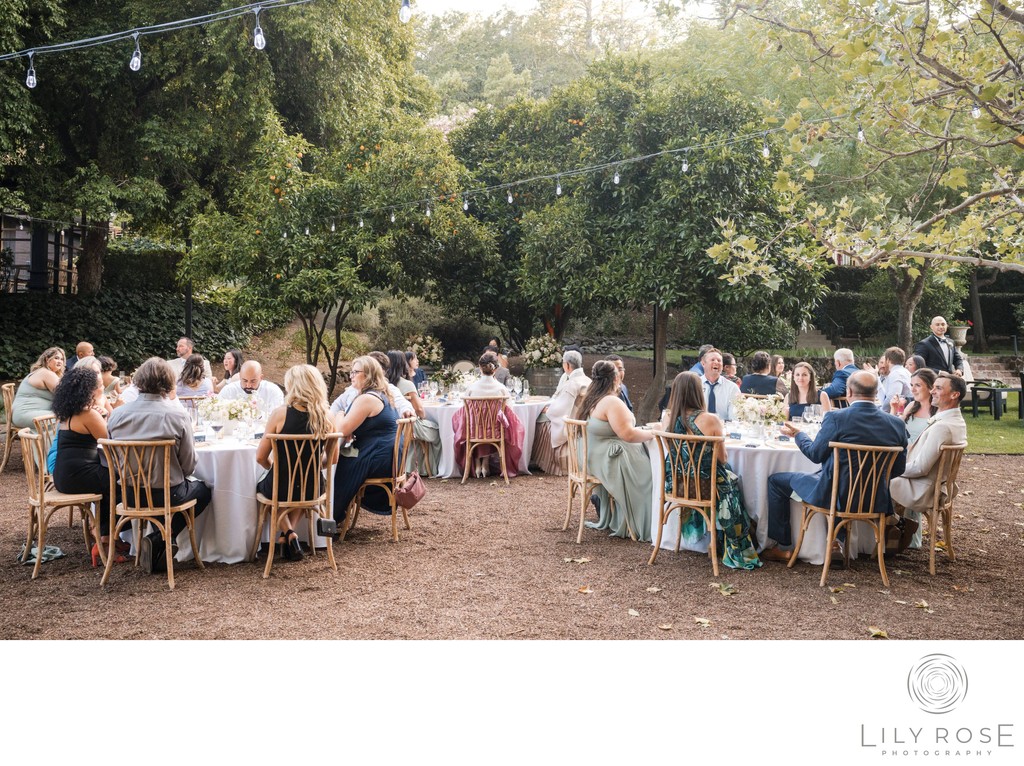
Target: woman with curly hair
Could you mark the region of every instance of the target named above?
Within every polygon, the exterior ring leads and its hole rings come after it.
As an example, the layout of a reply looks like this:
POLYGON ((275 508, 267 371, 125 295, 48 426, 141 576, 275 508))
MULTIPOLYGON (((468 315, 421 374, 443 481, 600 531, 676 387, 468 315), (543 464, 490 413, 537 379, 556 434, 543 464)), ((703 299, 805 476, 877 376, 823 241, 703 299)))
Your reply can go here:
POLYGON ((33 419, 52 412, 52 404, 55 390, 65 370, 65 358, 64 351, 57 347, 51 347, 43 352, 32 366, 29 375, 23 379, 17 390, 10 415, 13 425, 17 428, 34 428, 33 419))
POLYGON ((589 528, 609 530, 610 536, 629 537, 650 542, 652 480, 649 460, 641 444, 655 438, 654 431, 636 428, 634 416, 618 396, 619 377, 615 363, 600 359, 593 366, 587 394, 576 410, 575 419, 587 420, 587 441, 589 469, 603 484, 594 491, 598 501, 599 522, 586 522, 589 528), (615 500, 614 510, 609 501, 609 495, 615 500))
MULTIPOLYGON (((99 544, 94 544, 91 551, 92 566, 96 567, 100 558, 99 547, 108 545, 110 524, 110 489, 108 468, 100 462, 97 440, 108 437, 107 418, 108 410, 101 377, 92 366, 79 364, 62 378, 54 394, 53 411, 58 420, 56 461, 53 473, 54 486, 58 491, 71 494, 86 493, 99 493, 102 497, 99 510, 99 544)), ((128 550, 127 544, 117 543, 117 563, 123 563, 128 550)))
MULTIPOLYGON (((323 375, 313 365, 294 365, 286 371, 284 380, 286 392, 285 403, 270 414, 256 454, 256 462, 269 471, 257 485, 257 491, 267 498, 273 497, 272 447, 269 434, 309 434, 325 439, 334 429, 323 375)), ((300 455, 298 446, 294 443, 285 443, 283 447, 286 460, 278 474, 278 498, 310 499, 314 496, 313 475, 306 476, 306 487, 288 486, 287 466, 296 466, 308 456, 308 452, 300 455)), ((278 544, 288 560, 297 561, 304 557, 294 528, 304 512, 301 508, 279 516, 278 544)), ((323 459, 324 441, 314 441, 312 447, 318 455, 314 458, 318 465, 323 459)))

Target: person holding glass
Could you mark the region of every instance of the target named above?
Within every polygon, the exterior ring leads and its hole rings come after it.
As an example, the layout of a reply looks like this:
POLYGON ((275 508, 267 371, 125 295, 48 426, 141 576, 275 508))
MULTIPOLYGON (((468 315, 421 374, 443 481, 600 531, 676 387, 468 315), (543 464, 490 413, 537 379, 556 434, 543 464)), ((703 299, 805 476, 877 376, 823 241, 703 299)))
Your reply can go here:
POLYGON ((911 377, 911 392, 913 399, 908 403, 904 396, 896 395, 890 401, 890 413, 901 417, 905 422, 910 445, 914 443, 927 426, 929 418, 938 410, 932 405, 931 390, 937 377, 936 373, 928 367, 921 367, 911 377))
MULTIPOLYGON (((724 442, 719 442, 715 447, 717 462, 715 481, 717 485, 716 529, 717 545, 723 565, 736 569, 754 569, 762 566, 751 536, 751 522, 743 504, 739 478, 730 467, 724 442)), ((720 418, 707 412, 700 377, 693 372, 682 372, 677 375, 672 384, 668 407, 661 422, 661 429, 669 432, 701 436, 723 436, 723 427, 720 418)), ((704 518, 698 513, 690 513, 682 528, 683 538, 693 547, 707 534, 704 518)), ((699 470, 702 479, 711 479, 710 470, 712 455, 705 451, 699 470)), ((671 488, 672 457, 666 456, 666 490, 671 488)), ((684 462, 688 462, 687 452, 683 456, 684 462)))
POLYGON ((588 468, 603 484, 593 492, 597 499, 599 518, 597 522, 586 522, 589 528, 609 531, 610 536, 622 537, 633 536, 642 541, 650 542, 652 483, 650 464, 643 444, 656 438, 654 432, 636 427, 634 416, 618 396, 618 372, 613 362, 599 359, 594 365, 590 376, 591 383, 583 400, 576 410, 574 418, 587 421, 588 468), (614 509, 609 501, 609 495, 615 500, 614 509))
POLYGON ((803 416, 808 405, 819 405, 822 414, 831 410, 831 402, 828 396, 823 391, 819 392, 816 385, 816 378, 812 366, 806 362, 799 362, 794 367, 792 375, 792 383, 788 392, 788 400, 789 408, 788 419, 792 420, 803 416))

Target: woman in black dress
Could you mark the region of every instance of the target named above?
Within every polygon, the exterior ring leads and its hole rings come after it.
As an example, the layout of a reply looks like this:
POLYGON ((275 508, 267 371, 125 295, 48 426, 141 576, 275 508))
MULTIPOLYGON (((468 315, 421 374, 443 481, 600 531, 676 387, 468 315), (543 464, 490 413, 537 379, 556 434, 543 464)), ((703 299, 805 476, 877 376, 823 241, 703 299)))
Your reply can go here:
MULTIPOLYGON (((256 454, 256 460, 263 468, 272 469, 272 445, 268 436, 272 434, 305 434, 321 436, 325 439, 332 432, 333 426, 323 375, 312 365, 296 365, 287 370, 284 380, 286 392, 284 405, 275 409, 270 415, 256 454)), ((313 499, 315 489, 315 477, 311 474, 306 476, 306 487, 288 487, 288 466, 300 465, 309 455, 307 451, 300 454, 301 447, 289 443, 284 445, 285 464, 279 467, 278 484, 278 498, 313 499)), ((279 517, 278 542, 288 560, 297 561, 304 557, 294 528, 304 511, 297 509, 279 517)), ((268 499, 273 496, 273 471, 269 470, 257 486, 257 491, 268 499)), ((324 441, 299 443, 306 449, 311 448, 316 452, 312 459, 319 465, 323 458, 324 441)), ((296 486, 300 481, 300 476, 294 476, 296 486)))
MULTIPOLYGON (((108 468, 100 462, 97 440, 108 437, 106 418, 108 413, 102 380, 99 373, 90 365, 78 365, 63 376, 54 393, 53 409, 59 424, 57 435, 57 455, 53 474, 54 486, 58 491, 71 494, 96 493, 102 496, 99 512, 100 545, 109 545, 110 513, 110 489, 108 468)), ((116 545, 116 563, 124 563, 129 546, 119 541, 116 545)), ((99 560, 99 546, 94 543, 91 552, 92 567, 97 567, 99 560)))

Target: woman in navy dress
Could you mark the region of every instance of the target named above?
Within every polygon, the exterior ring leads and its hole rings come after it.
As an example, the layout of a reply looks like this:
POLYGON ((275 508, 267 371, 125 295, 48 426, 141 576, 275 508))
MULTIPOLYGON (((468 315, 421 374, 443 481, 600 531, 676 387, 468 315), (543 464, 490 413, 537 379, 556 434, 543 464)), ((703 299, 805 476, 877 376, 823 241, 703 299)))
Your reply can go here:
MULTIPOLYGON (((342 433, 342 447, 335 473, 333 517, 339 526, 345 521, 349 507, 364 481, 369 478, 386 478, 392 475, 393 449, 398 417, 389 400, 386 379, 379 363, 371 357, 364 356, 354 359, 350 372, 353 384, 359 392, 347 411, 336 416, 336 431, 342 433), (350 449, 343 446, 351 440, 350 449)), ((363 496, 362 506, 373 513, 390 514, 390 507, 385 490, 372 486, 363 496)))

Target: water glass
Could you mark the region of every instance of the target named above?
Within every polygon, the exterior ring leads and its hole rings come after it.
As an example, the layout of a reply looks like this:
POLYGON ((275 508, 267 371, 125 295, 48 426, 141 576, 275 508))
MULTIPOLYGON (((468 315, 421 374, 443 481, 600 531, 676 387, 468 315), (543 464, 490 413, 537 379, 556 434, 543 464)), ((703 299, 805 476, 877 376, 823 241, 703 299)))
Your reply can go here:
POLYGON ((530 393, 530 388, 529 381, 525 378, 522 383, 522 394, 524 399, 529 397, 530 393))

